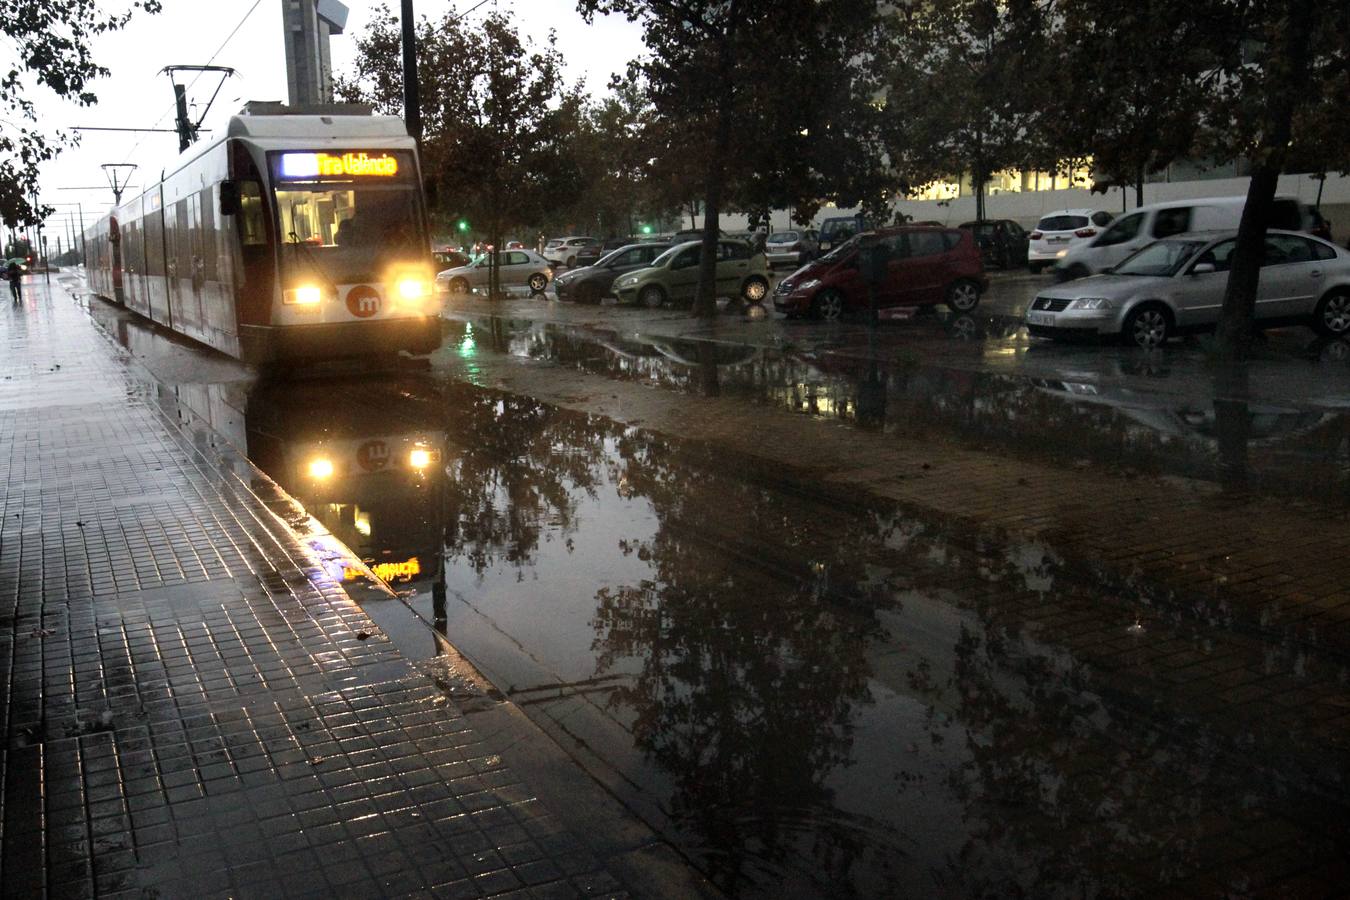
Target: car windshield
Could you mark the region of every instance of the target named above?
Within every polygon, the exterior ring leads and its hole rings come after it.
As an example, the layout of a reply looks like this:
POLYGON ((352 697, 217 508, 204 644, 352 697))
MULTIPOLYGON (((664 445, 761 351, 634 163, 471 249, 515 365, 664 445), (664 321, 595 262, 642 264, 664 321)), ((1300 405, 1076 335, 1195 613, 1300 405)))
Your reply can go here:
POLYGON ((684 248, 688 244, 681 244, 670 248, 658 256, 651 264, 652 268, 666 266, 678 251, 684 248))
POLYGON ((1053 215, 1042 218, 1038 224, 1037 229, 1041 231, 1069 231, 1084 228, 1089 225, 1089 220, 1086 216, 1076 215, 1053 215))
POLYGON ((833 219, 825 222, 820 231, 820 238, 824 240, 837 241, 844 240, 858 234, 857 219, 849 218, 847 219, 833 219))
POLYGON ((798 240, 798 234, 795 232, 779 232, 770 235, 766 242, 771 243, 790 243, 798 240))
POLYGON ((1146 276, 1169 277, 1176 274, 1207 242, 1200 240, 1162 240, 1150 244, 1129 257, 1112 270, 1113 274, 1131 276, 1146 276))
POLYGON ((625 245, 609 252, 596 261, 595 266, 600 267, 608 265, 621 256, 634 245, 625 245))
POLYGON ((867 235, 856 235, 819 258, 821 262, 832 263, 837 262, 854 252, 861 244, 863 239, 867 235))

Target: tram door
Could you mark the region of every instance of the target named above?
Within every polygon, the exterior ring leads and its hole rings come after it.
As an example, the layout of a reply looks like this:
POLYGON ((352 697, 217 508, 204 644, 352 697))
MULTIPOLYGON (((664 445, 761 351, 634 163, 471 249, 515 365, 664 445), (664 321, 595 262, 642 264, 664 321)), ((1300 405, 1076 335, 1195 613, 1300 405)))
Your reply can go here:
POLYGON ((120 304, 125 304, 123 285, 121 239, 121 232, 117 218, 114 216, 109 218, 109 226, 108 241, 110 246, 111 266, 111 286, 113 299, 120 304))
POLYGON ((194 193, 177 201, 166 212, 166 223, 169 233, 165 241, 169 256, 169 281, 174 327, 199 340, 206 340, 201 305, 201 281, 202 263, 200 225, 200 203, 198 195, 194 193))

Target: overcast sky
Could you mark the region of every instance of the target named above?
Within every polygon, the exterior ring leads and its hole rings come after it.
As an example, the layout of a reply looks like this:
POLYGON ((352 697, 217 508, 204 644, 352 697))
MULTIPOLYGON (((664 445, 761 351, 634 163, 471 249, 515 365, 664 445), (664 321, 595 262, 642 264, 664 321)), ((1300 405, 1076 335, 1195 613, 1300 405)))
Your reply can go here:
MULTIPOLYGON (((167 77, 158 72, 170 64, 205 64, 241 19, 244 23, 214 59, 214 64, 235 67, 239 74, 226 81, 203 126, 209 128, 237 111, 246 99, 287 100, 281 17, 283 0, 251 0, 164 0, 164 11, 156 16, 137 16, 123 32, 103 37, 96 45, 95 59, 112 70, 111 76, 96 83, 99 105, 86 109, 60 102, 40 88, 34 91, 44 127, 101 126, 172 128, 172 91, 167 77)), ((640 27, 621 18, 608 18, 589 27, 576 12, 573 0, 491 0, 467 18, 472 21, 496 3, 502 11, 512 9, 521 32, 542 42, 550 29, 556 30, 570 80, 584 78, 593 96, 603 93, 611 73, 623 70, 629 60, 643 52, 640 27)), ((81 146, 67 151, 43 169, 42 198, 46 203, 82 203, 86 226, 112 202, 100 163, 134 161, 142 167, 133 176, 133 184, 143 184, 142 175, 176 156, 175 134, 127 134, 112 132, 84 132, 81 146)), ((352 36, 363 31, 374 2, 344 0, 351 11, 346 33, 330 41, 335 72, 348 70, 353 54, 352 36)), ((415 0, 416 14, 438 20, 448 8, 469 9, 477 0, 415 0)), ((215 85, 204 75, 189 94, 191 100, 205 102, 215 85)), ((74 206, 58 206, 58 215, 76 211, 74 206)), ((105 8, 118 8, 120 0, 104 0, 105 8)))

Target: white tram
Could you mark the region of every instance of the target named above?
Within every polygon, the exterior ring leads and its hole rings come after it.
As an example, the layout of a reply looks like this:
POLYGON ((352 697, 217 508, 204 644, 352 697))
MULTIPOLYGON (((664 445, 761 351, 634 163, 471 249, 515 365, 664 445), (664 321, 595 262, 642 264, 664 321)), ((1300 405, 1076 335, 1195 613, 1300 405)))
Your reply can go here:
POLYGON ((86 233, 85 263, 92 290, 174 330, 247 362, 363 355, 394 352, 430 353, 440 345, 441 333, 415 144, 398 117, 338 115, 239 115, 231 118, 223 136, 190 149, 147 190, 117 207, 86 233))

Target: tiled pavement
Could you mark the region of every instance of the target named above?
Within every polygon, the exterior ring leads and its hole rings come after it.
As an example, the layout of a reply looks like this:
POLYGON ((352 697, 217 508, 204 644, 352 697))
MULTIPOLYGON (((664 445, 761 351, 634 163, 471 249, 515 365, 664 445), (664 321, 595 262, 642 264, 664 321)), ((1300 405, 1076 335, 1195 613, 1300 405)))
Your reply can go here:
POLYGON ((23 307, 0 307, 0 670, 5 741, 0 750, 0 891, 5 897, 400 896, 581 896, 624 892, 604 860, 544 805, 423 672, 407 661, 324 569, 315 553, 237 478, 177 430, 82 311, 53 281, 51 294, 32 284, 23 307))

